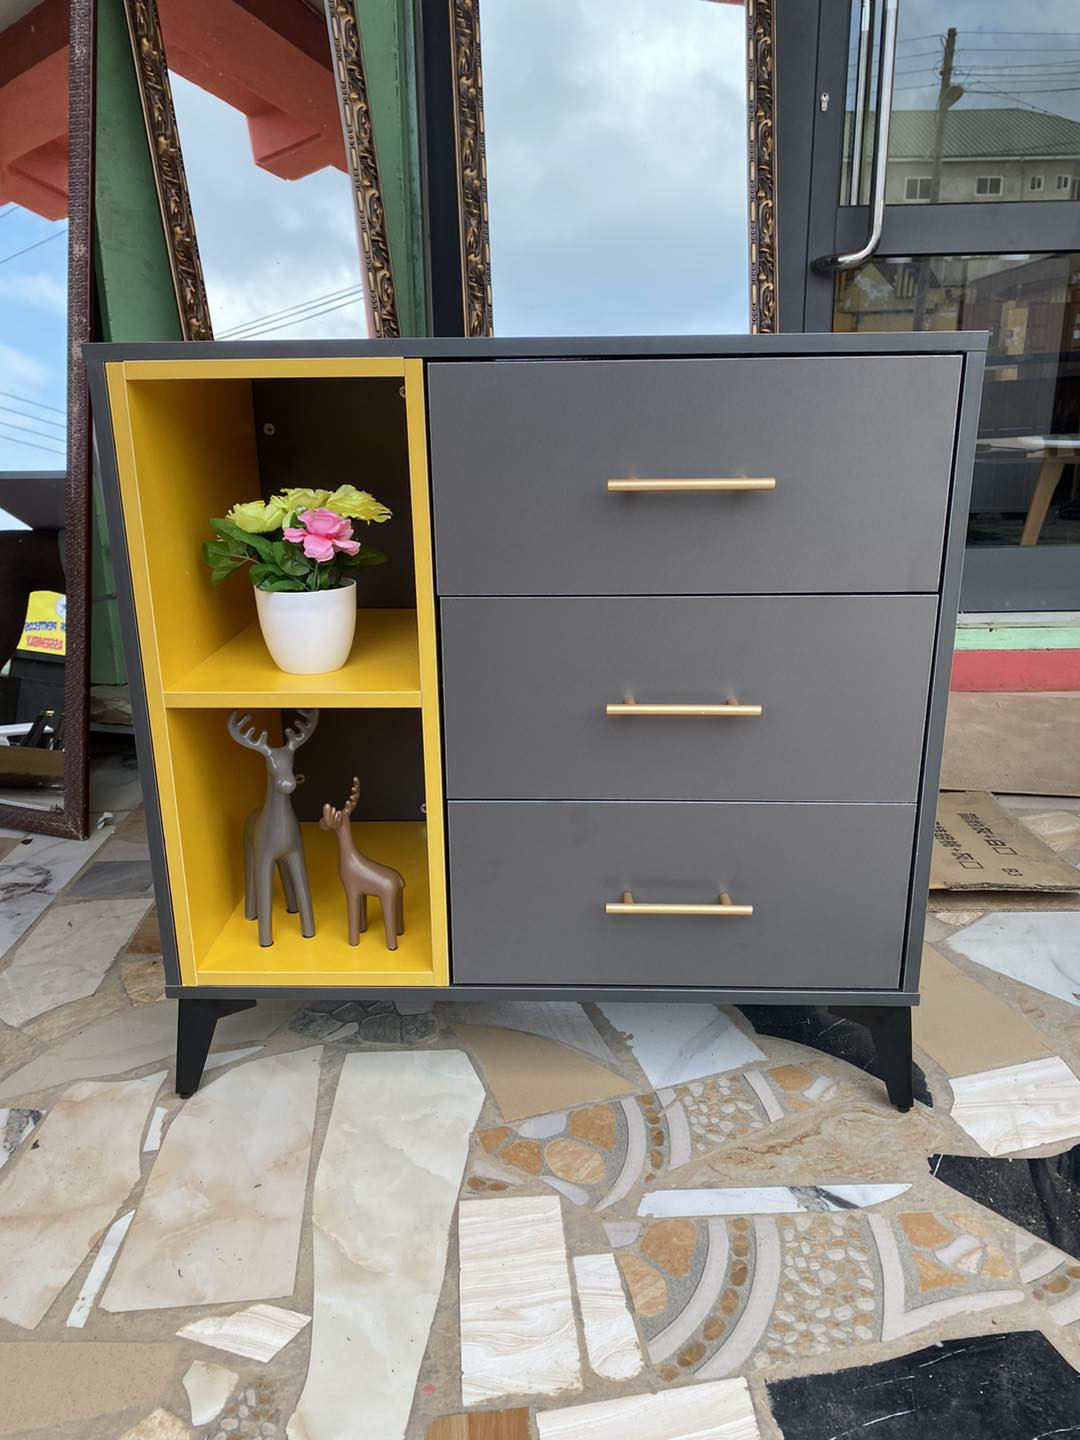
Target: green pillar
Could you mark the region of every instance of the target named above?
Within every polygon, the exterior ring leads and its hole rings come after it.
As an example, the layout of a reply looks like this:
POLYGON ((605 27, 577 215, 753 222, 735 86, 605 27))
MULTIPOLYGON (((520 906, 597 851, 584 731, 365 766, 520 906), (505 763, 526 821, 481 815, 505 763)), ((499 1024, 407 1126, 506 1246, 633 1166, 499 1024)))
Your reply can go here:
POLYGON ((424 263, 422 199, 414 17, 411 0, 356 0, 365 72, 402 336, 430 335, 424 263))
MULTIPOLYGON (((95 262, 101 338, 108 341, 180 340, 181 329, 137 82, 134 58, 122 0, 98 0, 95 116, 95 262)), ((91 683, 97 685, 121 685, 126 681, 114 579, 98 478, 94 473, 91 536, 92 592, 91 623, 91 683)))

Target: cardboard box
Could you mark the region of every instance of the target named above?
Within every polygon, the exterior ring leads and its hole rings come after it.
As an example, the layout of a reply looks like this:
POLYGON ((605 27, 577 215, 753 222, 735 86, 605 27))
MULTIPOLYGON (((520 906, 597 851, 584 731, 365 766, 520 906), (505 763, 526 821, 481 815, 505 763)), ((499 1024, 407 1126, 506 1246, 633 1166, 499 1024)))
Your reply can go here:
POLYGON ((994 890, 1050 892, 1080 890, 1080 870, 1057 856, 1052 849, 1007 812, 985 791, 942 792, 939 796, 930 881, 931 890, 967 891, 994 890))

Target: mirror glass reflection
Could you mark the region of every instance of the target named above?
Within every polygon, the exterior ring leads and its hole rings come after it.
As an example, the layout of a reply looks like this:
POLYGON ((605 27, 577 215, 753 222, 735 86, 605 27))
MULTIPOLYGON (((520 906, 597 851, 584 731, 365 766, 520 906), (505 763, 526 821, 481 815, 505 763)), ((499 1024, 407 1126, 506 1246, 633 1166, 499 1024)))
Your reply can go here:
POLYGON ((66 477, 68 122, 68 0, 0 0, 0 801, 48 809, 62 805, 64 673, 66 647, 64 545, 66 477))
POLYGON ((368 336, 367 307, 359 258, 352 185, 348 172, 326 15, 317 0, 265 0, 257 6, 234 0, 159 0, 158 7, 190 197, 215 339, 315 337, 340 338, 368 336))
POLYGON ((748 329, 746 19, 744 4, 698 0, 480 0, 494 323, 496 335, 743 333, 748 329))

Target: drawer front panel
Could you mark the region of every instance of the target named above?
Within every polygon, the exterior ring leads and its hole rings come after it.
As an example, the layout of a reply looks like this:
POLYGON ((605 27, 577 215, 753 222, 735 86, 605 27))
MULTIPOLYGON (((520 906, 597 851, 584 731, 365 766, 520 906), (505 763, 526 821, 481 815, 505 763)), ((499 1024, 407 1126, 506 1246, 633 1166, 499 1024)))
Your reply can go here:
POLYGON ((436 363, 427 367, 438 589, 446 595, 930 592, 938 588, 961 365, 960 357, 923 355, 695 360, 436 363), (776 479, 775 490, 649 494, 608 492, 609 479, 739 478, 776 479))
POLYGON ((913 805, 758 805, 695 803, 450 803, 448 808, 452 912, 452 978, 457 983, 584 986, 643 985, 810 989, 895 989, 899 982, 915 815, 913 805), (604 907, 629 891, 639 903, 710 904, 726 891, 736 905, 752 905, 752 916, 607 914, 604 907))
POLYGON ((447 795, 459 799, 733 800, 914 802, 917 796, 937 603, 935 596, 452 598, 441 602, 447 795), (606 706, 629 697, 640 704, 718 705, 731 700, 761 707, 761 716, 606 714, 606 706))

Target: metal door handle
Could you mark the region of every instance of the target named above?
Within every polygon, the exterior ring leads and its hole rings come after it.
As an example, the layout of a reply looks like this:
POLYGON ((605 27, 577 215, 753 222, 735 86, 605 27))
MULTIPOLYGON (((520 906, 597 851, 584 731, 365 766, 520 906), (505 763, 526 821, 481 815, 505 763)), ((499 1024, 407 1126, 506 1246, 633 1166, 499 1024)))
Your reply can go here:
POLYGON ((646 492, 665 493, 707 491, 763 491, 776 489, 775 477, 724 477, 718 478, 650 479, 628 478, 614 478, 607 481, 608 492, 646 492))
POLYGON ((608 902, 605 906, 605 914, 613 915, 669 916, 673 915, 746 917, 754 915, 753 905, 736 905, 727 891, 721 893, 718 902, 702 904, 660 903, 636 901, 631 891, 623 891, 621 902, 608 902))
POLYGON ((628 697, 621 703, 608 703, 605 708, 605 713, 610 716, 636 715, 641 716, 671 716, 756 718, 762 716, 762 705, 741 704, 734 699, 723 703, 675 704, 670 703, 640 704, 628 697))
POLYGON ((878 71, 875 145, 871 173, 870 229, 866 241, 859 250, 820 257, 812 262, 812 268, 819 273, 828 274, 857 268, 873 256, 881 240, 884 221, 889 132, 893 94, 899 0, 884 0, 878 71))

